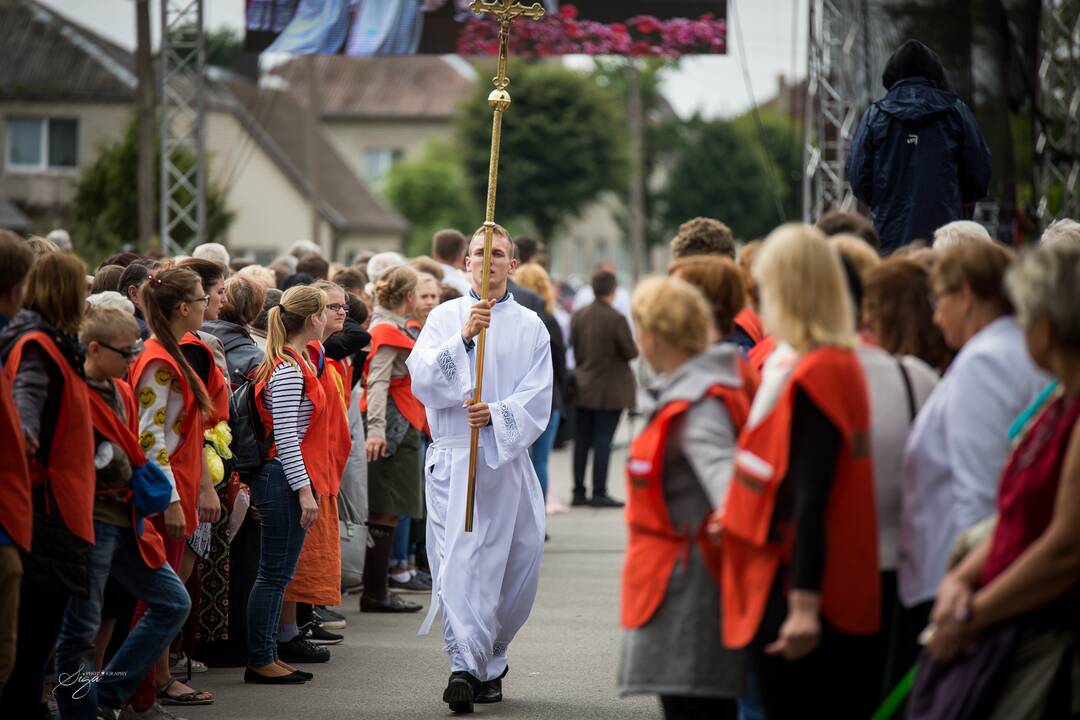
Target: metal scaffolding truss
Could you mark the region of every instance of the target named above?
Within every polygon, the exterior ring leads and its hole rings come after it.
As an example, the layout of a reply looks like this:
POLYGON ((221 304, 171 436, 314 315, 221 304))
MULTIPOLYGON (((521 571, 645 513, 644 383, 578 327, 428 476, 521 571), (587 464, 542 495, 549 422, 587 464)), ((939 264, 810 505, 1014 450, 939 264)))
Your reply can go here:
POLYGON ((866 7, 860 0, 809 0, 808 79, 807 100, 804 105, 804 155, 803 198, 804 220, 811 221, 833 206, 847 210, 855 208, 855 199, 846 180, 845 167, 851 139, 861 111, 868 103, 865 62, 866 7))
POLYGON ((162 250, 169 255, 188 252, 179 239, 186 238, 188 249, 204 241, 206 224, 204 122, 205 111, 204 86, 203 0, 161 0, 160 92, 161 114, 161 161, 160 206, 162 250))
POLYGON ((1080 218, 1080 3, 1073 0, 1044 0, 1040 33, 1039 94, 1039 114, 1041 118, 1036 139, 1038 217, 1040 225, 1044 226, 1054 219, 1050 206, 1052 194, 1061 193, 1061 217, 1080 218))

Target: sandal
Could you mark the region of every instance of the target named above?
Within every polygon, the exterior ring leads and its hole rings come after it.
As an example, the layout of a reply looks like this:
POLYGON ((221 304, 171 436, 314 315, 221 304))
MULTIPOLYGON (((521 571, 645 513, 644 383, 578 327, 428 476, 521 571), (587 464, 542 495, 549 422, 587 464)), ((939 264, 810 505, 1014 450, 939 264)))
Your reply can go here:
POLYGON ((172 696, 168 694, 168 690, 175 684, 181 681, 177 678, 171 678, 165 685, 157 689, 157 698, 161 705, 166 706, 188 706, 209 705, 214 703, 214 699, 211 693, 207 691, 193 691, 177 696, 172 696))

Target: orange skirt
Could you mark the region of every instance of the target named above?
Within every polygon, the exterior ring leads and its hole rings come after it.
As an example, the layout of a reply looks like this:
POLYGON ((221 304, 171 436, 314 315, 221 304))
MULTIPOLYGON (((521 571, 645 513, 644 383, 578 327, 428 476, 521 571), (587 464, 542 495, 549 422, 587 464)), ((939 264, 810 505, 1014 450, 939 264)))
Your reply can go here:
POLYGON ((319 511, 316 522, 308 529, 294 577, 285 592, 285 600, 316 605, 337 606, 341 601, 341 571, 339 525, 336 497, 322 494, 319 500, 319 511))

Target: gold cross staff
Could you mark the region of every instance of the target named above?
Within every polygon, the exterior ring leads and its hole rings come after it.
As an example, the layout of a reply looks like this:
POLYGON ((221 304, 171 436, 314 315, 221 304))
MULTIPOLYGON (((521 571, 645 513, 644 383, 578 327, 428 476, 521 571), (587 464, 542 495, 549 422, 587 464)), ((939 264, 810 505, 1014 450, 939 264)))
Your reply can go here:
MULTIPOLYGON (((484 227, 485 235, 480 298, 487 300, 489 293, 489 279, 493 233, 495 222, 495 205, 501 138, 502 114, 511 105, 511 98, 506 89, 510 79, 506 76, 510 26, 514 19, 523 16, 538 20, 545 16, 544 8, 537 2, 528 7, 514 0, 474 0, 470 5, 470 11, 479 14, 487 13, 495 16, 500 23, 497 74, 493 81, 495 88, 489 95, 488 104, 493 112, 492 134, 486 207, 484 227)), ((472 428, 471 436, 464 532, 472 532, 475 501, 475 486, 479 437, 479 428, 472 428)), ((481 330, 477 340, 475 363, 476 386, 473 397, 473 404, 481 402, 484 368, 486 330, 481 330)))

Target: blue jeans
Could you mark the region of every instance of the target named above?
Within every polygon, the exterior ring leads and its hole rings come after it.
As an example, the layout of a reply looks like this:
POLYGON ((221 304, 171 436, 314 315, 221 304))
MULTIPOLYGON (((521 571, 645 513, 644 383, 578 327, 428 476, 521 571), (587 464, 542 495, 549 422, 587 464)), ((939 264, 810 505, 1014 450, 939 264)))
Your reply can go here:
POLYGON ((412 522, 412 518, 408 517, 400 517, 395 527, 393 538, 393 542, 390 559, 390 566, 392 569, 398 567, 405 568, 409 563, 409 558, 412 547, 410 533, 412 522))
POLYGON ((61 717, 94 720, 99 705, 117 708, 130 696, 180 630, 191 608, 191 601, 185 588, 168 563, 156 569, 148 568, 140 554, 133 529, 94 521, 95 543, 90 549, 88 562, 89 594, 87 598, 69 598, 58 637, 55 665, 57 676, 56 697, 61 717), (83 675, 94 671, 95 638, 99 628, 105 587, 110 574, 129 592, 147 603, 150 608, 129 634, 101 676, 83 675))
POLYGON ((546 499, 548 490, 549 470, 549 458, 555 442, 560 422, 560 411, 552 410, 550 416, 549 423, 546 429, 530 448, 530 454, 533 466, 539 480, 543 495, 546 499))
POLYGON ((300 524, 301 512, 298 495, 289 486, 280 462, 272 458, 253 478, 250 485, 253 505, 261 517, 261 551, 257 576, 249 596, 247 618, 248 661, 251 667, 262 667, 277 660, 277 630, 286 586, 293 578, 306 534, 300 524))

